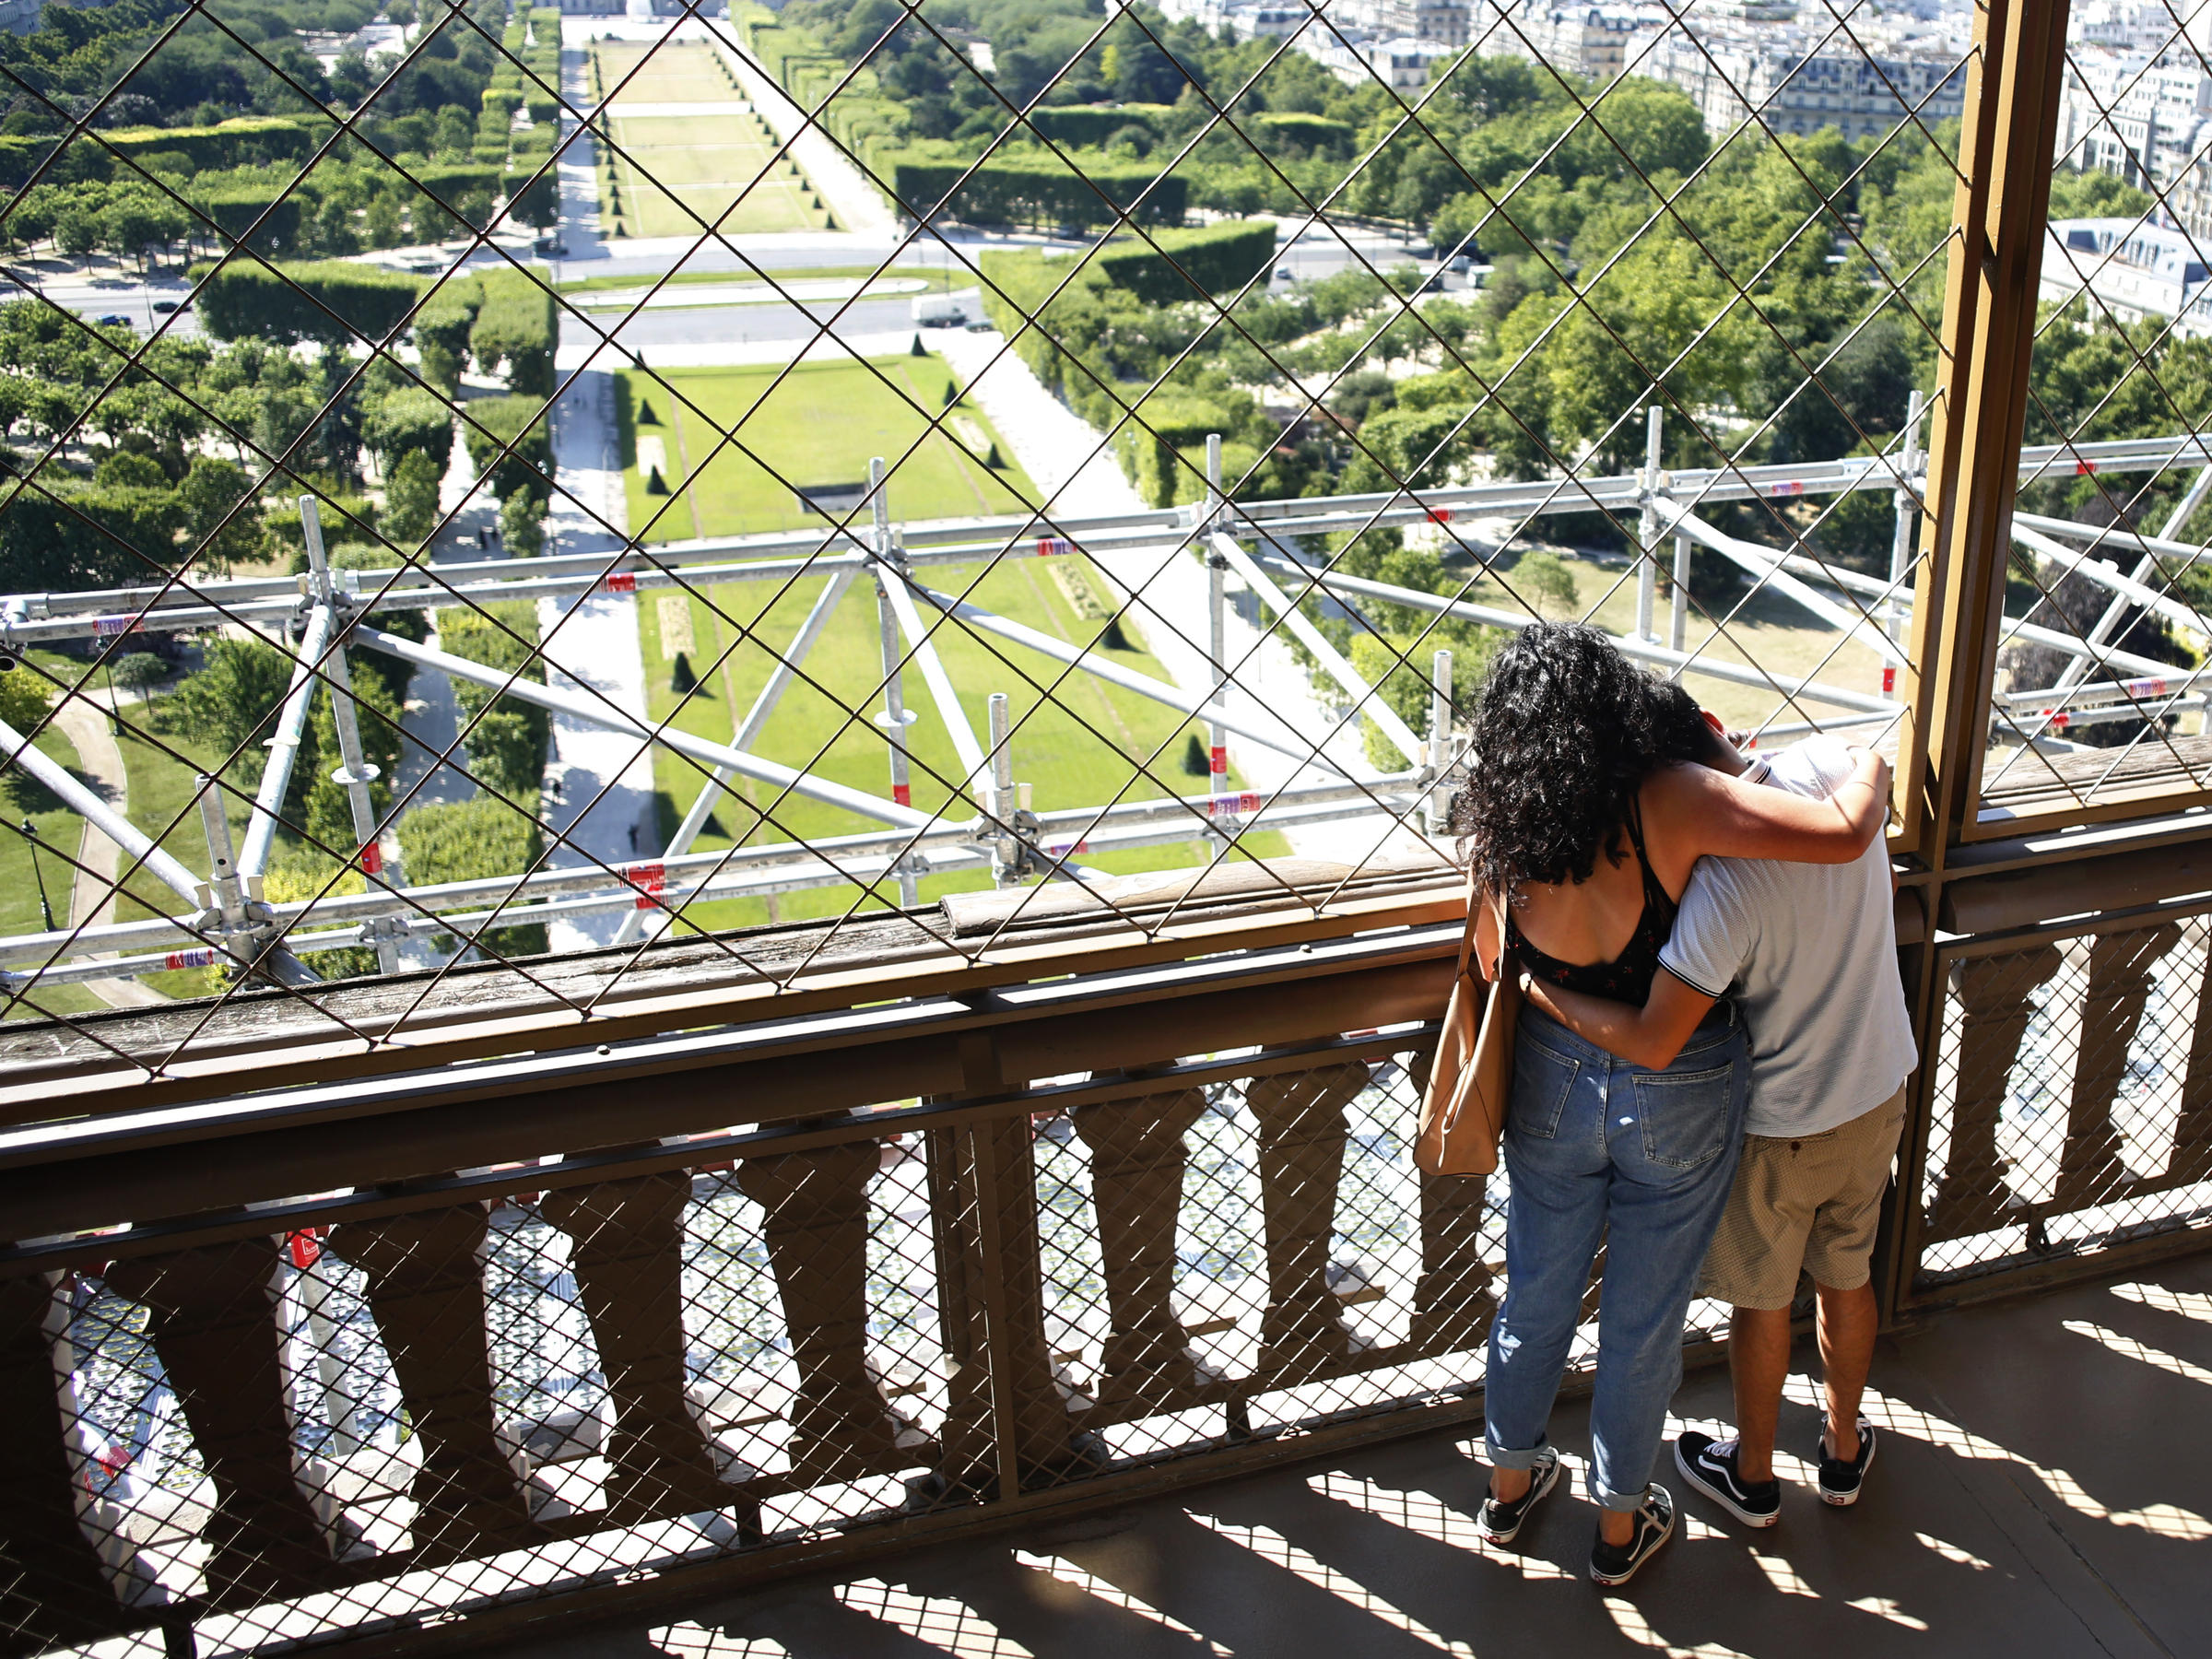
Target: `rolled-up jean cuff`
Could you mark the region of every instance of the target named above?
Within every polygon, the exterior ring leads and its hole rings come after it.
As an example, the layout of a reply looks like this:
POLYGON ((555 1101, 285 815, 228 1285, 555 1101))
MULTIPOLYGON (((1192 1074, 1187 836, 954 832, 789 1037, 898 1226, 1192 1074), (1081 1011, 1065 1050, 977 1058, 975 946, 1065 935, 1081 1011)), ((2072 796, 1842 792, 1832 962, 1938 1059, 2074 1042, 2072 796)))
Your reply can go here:
POLYGON ((1547 1438, 1540 1439, 1535 1446, 1524 1450, 1513 1450, 1501 1447, 1486 1436, 1486 1455, 1492 1467, 1510 1470, 1530 1470, 1536 1466, 1549 1444, 1547 1438))
POLYGON ((1593 1474, 1585 1482, 1591 1500, 1600 1508, 1618 1512, 1633 1512, 1641 1506, 1649 1489, 1648 1486, 1632 1493, 1624 1494, 1608 1492, 1598 1485, 1593 1474))

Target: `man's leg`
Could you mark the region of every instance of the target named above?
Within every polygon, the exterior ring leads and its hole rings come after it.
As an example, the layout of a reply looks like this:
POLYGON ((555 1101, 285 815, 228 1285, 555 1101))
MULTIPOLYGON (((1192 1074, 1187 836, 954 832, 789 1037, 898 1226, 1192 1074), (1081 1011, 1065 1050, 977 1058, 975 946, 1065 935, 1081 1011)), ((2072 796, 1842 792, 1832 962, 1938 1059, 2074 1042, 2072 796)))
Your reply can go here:
MULTIPOLYGON (((1827 1414, 1826 1448, 1828 1456, 1848 1460, 1857 1455, 1860 1403, 1872 1361, 1878 1324, 1878 1306, 1871 1282, 1846 1290, 1817 1284, 1818 1307, 1818 1334, 1823 1369, 1827 1414)), ((1742 1409, 1740 1383, 1737 1408, 1742 1409)), ((1787 1341, 1784 1325, 1785 1366, 1787 1341)))
POLYGON ((1735 1404, 1739 1472, 1745 1482, 1761 1483, 1773 1478, 1771 1461, 1778 1424, 1779 1408, 1791 1358, 1790 1308, 1762 1309, 1737 1306, 1733 1310, 1730 1330, 1729 1360, 1735 1404))

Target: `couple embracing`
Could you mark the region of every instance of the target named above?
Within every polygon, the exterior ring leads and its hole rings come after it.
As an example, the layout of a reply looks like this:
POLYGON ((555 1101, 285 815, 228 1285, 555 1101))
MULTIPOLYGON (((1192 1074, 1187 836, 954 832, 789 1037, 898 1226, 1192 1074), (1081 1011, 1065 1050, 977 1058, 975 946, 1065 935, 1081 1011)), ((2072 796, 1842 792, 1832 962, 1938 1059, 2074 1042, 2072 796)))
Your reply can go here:
POLYGON ((1493 1475, 1479 1524, 1493 1542, 1511 1542, 1559 1479, 1559 1456, 1546 1431, 1595 1256, 1605 1247, 1588 1488, 1600 1512, 1589 1572, 1602 1585, 1624 1583, 1674 1533, 1675 1500, 1651 1477, 1680 1371, 1685 1312, 1699 1291, 1734 1304, 1730 1350, 1737 1432, 1726 1441, 1684 1431, 1674 1450, 1683 1477, 1748 1526, 1771 1526, 1781 1511, 1771 1456, 1790 1350, 1789 1310, 1802 1269, 1817 1285, 1827 1411, 1818 1455, 1820 1496, 1836 1506, 1854 1501, 1876 1446, 1858 1407, 1877 1331, 1869 1261, 1915 1053, 1896 965, 1890 876, 1882 842, 1889 777, 1878 756, 1818 736, 1767 759, 1744 756, 1680 687, 1653 680, 1587 627, 1535 624, 1494 660, 1475 719, 1477 761, 1453 813, 1471 872, 1475 959, 1522 990, 1501 1150, 1509 1179, 1506 1293, 1488 1338, 1486 1442, 1493 1475))

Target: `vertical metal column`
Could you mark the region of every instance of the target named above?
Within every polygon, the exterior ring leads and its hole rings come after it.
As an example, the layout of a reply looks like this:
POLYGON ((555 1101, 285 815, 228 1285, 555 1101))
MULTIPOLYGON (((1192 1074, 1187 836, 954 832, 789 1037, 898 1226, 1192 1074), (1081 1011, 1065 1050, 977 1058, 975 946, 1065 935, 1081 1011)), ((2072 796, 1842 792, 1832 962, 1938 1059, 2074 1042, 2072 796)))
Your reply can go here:
POLYGON ((196 803, 209 857, 210 883, 220 915, 226 947, 241 964, 253 963, 259 952, 246 904, 246 888, 239 871, 230 828, 218 780, 208 773, 195 774, 196 803))
POLYGON ((1670 647, 1678 653, 1686 650, 1687 618, 1693 546, 1688 535, 1677 535, 1674 540, 1670 612, 1670 647))
MULTIPOLYGON (((1913 519, 1916 510, 1914 491, 1901 485, 1893 491, 1894 527, 1890 568, 1892 596, 1884 608, 1886 629, 1891 641, 1903 645, 1910 611, 1904 601, 1904 578, 1912 560, 1913 519)), ((1910 480, 1920 473, 1923 458, 1918 438, 1925 401, 1922 390, 1911 391, 1900 466, 1903 477, 1910 480)), ((1884 692, 1894 692, 1895 669, 1885 666, 1883 672, 1884 692)))
POLYGON ((988 697, 989 762, 985 810, 993 828, 992 853, 994 884, 1001 888, 1021 885, 1019 840, 1015 832, 1017 804, 1012 772, 1010 745, 1010 703, 1007 694, 994 692, 988 697))
POLYGON ((1448 649, 1438 649, 1432 658, 1430 728, 1427 744, 1427 763, 1433 782, 1426 806, 1430 833, 1442 833, 1448 827, 1449 790, 1444 786, 1455 757, 1455 742, 1452 728, 1453 653, 1448 649))
MULTIPOLYGON (((1207 572, 1208 655, 1212 672, 1209 702, 1219 704, 1226 700, 1226 559, 1213 545, 1212 534, 1218 524, 1221 504, 1221 437, 1214 432, 1206 440, 1207 492, 1204 520, 1200 527, 1207 572)), ((1226 750, 1227 730, 1218 720, 1209 723, 1208 742, 1209 802, 1219 852, 1226 852, 1240 826, 1230 799, 1226 750)))
MULTIPOLYGON (((380 770, 366 761, 361 747, 341 627, 326 661, 333 715, 344 763, 330 775, 347 789, 358 852, 357 861, 365 877, 394 888, 404 883, 404 877, 397 859, 385 867, 371 790, 380 770)), ((314 599, 319 605, 335 608, 335 597, 325 555, 315 497, 303 494, 299 500, 314 599)), ((380 970, 389 975, 400 966, 394 942, 388 935, 376 938, 380 970)))
MULTIPOLYGON (((1928 878, 1921 891, 1929 921, 1940 914, 1952 847, 1974 835, 2018 477, 2065 53, 2067 0, 1993 0, 1976 8, 1964 98, 1940 355, 1920 539, 1923 554, 1900 696, 1913 711, 1900 741, 1898 797, 1905 815, 1903 849, 1916 853, 1928 878)), ((1918 1272, 1930 1117, 1939 1067, 1924 1065, 1917 1077, 1878 1258, 1886 1265, 1878 1289, 1886 1324, 1918 1272)), ((1923 945, 1900 957, 1923 1053, 1940 1053, 1945 988, 1936 927, 1929 926, 1923 945)))
POLYGON ((1663 424, 1663 409, 1656 402, 1647 407, 1646 459, 1641 480, 1640 549, 1637 596, 1636 634, 1641 640, 1656 641, 1653 629, 1657 542, 1659 534, 1658 515, 1654 499, 1659 486, 1663 424))
MULTIPOLYGON (((900 806, 911 806, 911 778, 905 729, 918 717, 907 711, 903 702, 901 640, 883 567, 893 559, 885 483, 886 470, 882 457, 873 457, 869 465, 870 501, 872 515, 871 550, 877 562, 876 582, 885 707, 875 720, 886 731, 892 799, 900 806)), ((919 901, 915 876, 903 856, 897 870, 901 906, 912 908, 919 901)))

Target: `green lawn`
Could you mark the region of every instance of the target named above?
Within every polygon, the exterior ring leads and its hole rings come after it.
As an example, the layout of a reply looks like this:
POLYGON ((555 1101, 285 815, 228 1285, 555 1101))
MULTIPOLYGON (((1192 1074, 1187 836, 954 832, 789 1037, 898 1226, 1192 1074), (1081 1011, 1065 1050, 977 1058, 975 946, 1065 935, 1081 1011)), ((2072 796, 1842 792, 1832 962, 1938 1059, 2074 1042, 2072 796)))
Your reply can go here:
POLYGON ((793 487, 865 483, 870 457, 882 456, 893 469, 887 494, 895 521, 1016 513, 1039 494, 980 408, 964 400, 946 411, 944 399, 955 378, 943 359, 933 355, 798 366, 621 372, 618 407, 631 535, 647 543, 823 525, 798 507, 793 487), (1000 459, 989 466, 960 441, 961 423, 1000 459), (648 494, 650 472, 657 465, 670 494, 648 494), (924 411, 947 417, 933 431, 924 411))
POLYGON ((787 159, 777 159, 778 141, 729 82, 717 56, 706 46, 602 42, 594 47, 603 88, 623 87, 606 111, 610 138, 620 152, 604 156, 598 172, 603 229, 608 235, 666 236, 700 234, 702 221, 728 233, 830 229, 832 222, 803 172, 787 159), (729 103, 727 115, 667 115, 629 113, 653 105, 729 103))
MULTIPOLYGON (((1062 665, 1030 652, 948 623, 934 637, 979 742, 987 735, 987 696, 1003 690, 1012 699, 1014 776, 1033 785, 1037 811, 1205 792, 1206 779, 1182 773, 1185 724, 1174 710, 1081 675, 1070 676, 1041 710, 1039 686, 1053 687, 1062 665), (1142 760, 1151 773, 1120 793, 1142 760)), ((665 720, 680 700, 669 688, 674 653, 664 641, 663 617, 688 620, 694 649, 687 653, 701 683, 676 718, 677 728, 725 742, 774 665, 768 647, 788 642, 827 577, 791 583, 754 582, 714 587, 707 599, 677 594, 641 595, 639 606, 652 717, 665 720)), ((878 727, 846 716, 843 705, 876 708, 880 677, 877 604, 867 584, 853 585, 804 665, 808 677, 787 690, 758 753, 888 798, 888 752, 878 727)), ((694 850, 727 848, 735 835, 754 843, 825 837, 881 828, 845 810, 789 795, 764 823, 757 814, 775 799, 771 787, 748 782, 738 786, 754 811, 724 800, 694 850)), ((984 576, 972 596, 977 604, 1065 639, 1091 643, 1102 624, 1079 613, 1043 559, 1006 559, 984 576)), ((916 671, 905 674, 907 705, 921 716, 910 728, 914 806, 941 810, 959 778, 956 752, 916 671)), ((712 929, 841 913, 853 906, 858 889, 843 886, 754 900, 712 901, 686 912, 686 921, 712 929)), ((665 832, 672 830, 706 779, 706 768, 664 750, 655 759, 665 832)), ((1082 855, 1087 865, 1121 873, 1204 863, 1205 847, 1197 841, 1082 855)), ((989 887, 987 871, 926 879, 923 897, 989 887)), ((976 569, 933 569, 929 584, 946 593, 966 593, 976 569)), ((1164 680, 1159 665, 1142 650, 1111 650, 1112 660, 1164 680)), ((1265 834, 1246 843, 1252 856, 1277 856, 1289 850, 1280 835, 1265 834)), ((1069 561, 1095 595, 1108 591, 1086 560, 1069 561)))

